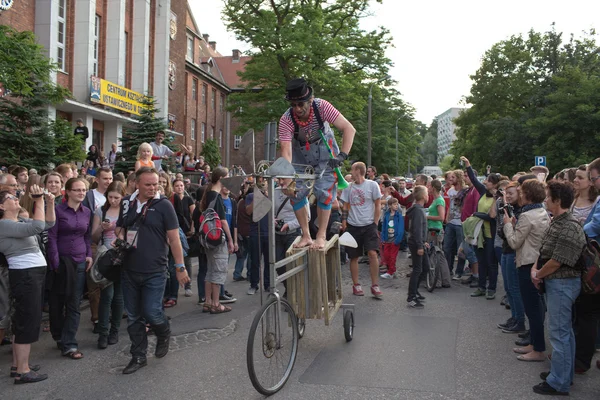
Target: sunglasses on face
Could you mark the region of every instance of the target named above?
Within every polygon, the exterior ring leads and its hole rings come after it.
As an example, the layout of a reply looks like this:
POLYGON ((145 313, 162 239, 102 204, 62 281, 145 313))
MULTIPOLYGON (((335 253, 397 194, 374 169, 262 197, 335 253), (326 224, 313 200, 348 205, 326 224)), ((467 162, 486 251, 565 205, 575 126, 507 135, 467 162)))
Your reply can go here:
POLYGON ((4 199, 2 203, 3 203, 7 200, 11 200, 16 201, 19 199, 15 196, 10 194, 7 194, 4 199))
POLYGON ((593 183, 594 182, 600 178, 600 175, 595 177, 590 177, 590 179, 593 183))
POLYGON ((303 102, 290 102, 290 106, 293 108, 302 108, 308 103, 305 101, 301 101, 303 102))

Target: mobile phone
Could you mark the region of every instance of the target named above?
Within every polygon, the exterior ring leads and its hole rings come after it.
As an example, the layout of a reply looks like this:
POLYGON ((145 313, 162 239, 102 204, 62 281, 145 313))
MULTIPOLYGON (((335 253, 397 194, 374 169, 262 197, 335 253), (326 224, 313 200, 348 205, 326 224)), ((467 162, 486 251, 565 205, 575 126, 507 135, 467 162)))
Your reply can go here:
POLYGON ((459 164, 461 168, 464 167, 464 163, 463 160, 460 160, 459 164))
POLYGON ((110 223, 110 220, 106 218, 106 219, 103 220, 103 222, 110 223))

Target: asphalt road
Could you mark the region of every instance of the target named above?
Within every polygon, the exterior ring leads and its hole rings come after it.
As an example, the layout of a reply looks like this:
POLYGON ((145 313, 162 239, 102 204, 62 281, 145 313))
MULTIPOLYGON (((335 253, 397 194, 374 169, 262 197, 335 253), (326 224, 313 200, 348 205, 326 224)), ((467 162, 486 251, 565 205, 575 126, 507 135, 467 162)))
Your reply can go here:
MULTIPOLYGON (((503 334, 495 325, 509 317, 508 311, 499 305, 499 298, 493 301, 469 297, 470 290, 455 282, 451 289, 439 289, 427 295, 426 306, 422 311, 406 308, 407 271, 405 254, 401 254, 400 278, 382 282, 384 300, 378 301, 368 295, 368 267, 361 263, 361 278, 367 297, 352 297, 348 268, 344 266, 344 302, 356 304, 355 339, 349 343, 345 343, 340 312, 328 328, 320 320, 308 320, 304 338, 300 342, 295 368, 286 386, 272 398, 279 399, 534 399, 541 397, 532 392, 532 386, 540 382, 539 373, 550 369, 550 362, 534 363, 519 362, 512 350, 517 335, 503 334)), ((42 372, 50 374, 47 381, 28 385, 14 385, 8 374, 11 351, 6 347, 0 348, 0 391, 1 399, 188 399, 262 399, 250 384, 246 364, 246 347, 249 329, 260 302, 259 295, 247 296, 247 282, 227 283, 227 289, 238 298, 231 313, 219 315, 201 314, 196 298, 179 297, 179 305, 166 311, 172 318, 173 335, 170 354, 159 360, 149 356, 148 366, 132 375, 125 376, 120 372, 129 360, 126 324, 124 319, 119 343, 102 351, 96 349, 97 336, 92 334, 88 311, 83 311, 78 338, 85 359, 75 361, 60 356, 48 332, 42 333, 41 340, 33 346, 31 361, 43 365, 42 372)), ((600 370, 594 368, 582 376, 576 376, 571 396, 577 399, 600 399, 600 370)))

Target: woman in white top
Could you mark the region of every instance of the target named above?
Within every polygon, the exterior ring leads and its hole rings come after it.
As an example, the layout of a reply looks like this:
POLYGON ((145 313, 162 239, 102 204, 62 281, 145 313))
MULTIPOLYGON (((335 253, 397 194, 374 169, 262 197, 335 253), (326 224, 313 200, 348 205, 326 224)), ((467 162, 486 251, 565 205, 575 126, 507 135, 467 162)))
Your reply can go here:
POLYGON ((38 340, 41 325, 43 293, 46 269, 46 261, 41 251, 37 237, 40 233, 54 225, 55 221, 54 198, 53 194, 44 194, 43 189, 36 185, 30 188, 30 195, 35 201, 35 205, 32 219, 18 219, 20 207, 17 197, 6 191, 0 192, 0 250, 8 261, 10 288, 13 299, 14 313, 14 320, 13 363, 11 369, 11 377, 15 378, 14 384, 32 383, 47 379, 47 374, 37 374, 40 367, 29 364, 29 359, 31 344, 38 340))
POLYGON ((586 165, 580 165, 575 174, 575 178, 573 182, 573 186, 575 190, 575 200, 571 207, 571 214, 583 225, 596 202, 598 198, 598 192, 591 180, 586 165))

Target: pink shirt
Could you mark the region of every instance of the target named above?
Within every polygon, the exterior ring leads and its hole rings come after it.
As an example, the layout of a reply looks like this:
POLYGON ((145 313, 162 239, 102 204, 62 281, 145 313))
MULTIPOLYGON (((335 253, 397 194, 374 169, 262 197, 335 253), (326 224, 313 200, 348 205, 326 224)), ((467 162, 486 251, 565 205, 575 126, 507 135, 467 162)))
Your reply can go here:
MULTIPOLYGON (((323 122, 327 122, 331 124, 337 119, 340 113, 335 107, 325 100, 316 98, 314 100, 316 104, 323 122)), ((294 135, 294 124, 291 116, 289 110, 281 118, 279 124, 279 129, 278 133, 280 142, 290 142, 294 135)), ((319 128, 317 118, 313 115, 311 123, 305 127, 299 127, 299 130, 308 134, 312 132, 317 132, 319 128)))
POLYGON ((463 201, 463 205, 461 213, 461 221, 465 222, 464 221, 471 216, 477 211, 478 201, 479 203, 480 196, 477 190, 473 187, 471 187, 465 197, 463 201))

